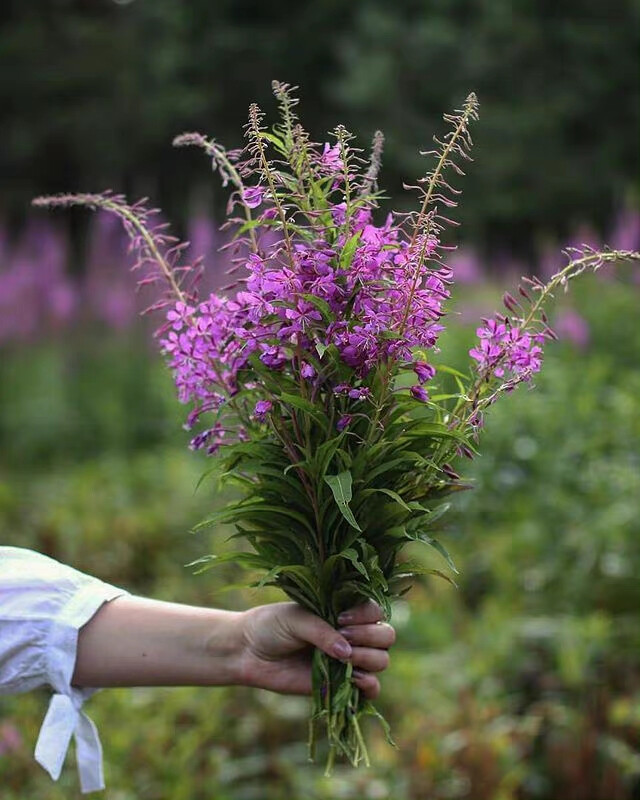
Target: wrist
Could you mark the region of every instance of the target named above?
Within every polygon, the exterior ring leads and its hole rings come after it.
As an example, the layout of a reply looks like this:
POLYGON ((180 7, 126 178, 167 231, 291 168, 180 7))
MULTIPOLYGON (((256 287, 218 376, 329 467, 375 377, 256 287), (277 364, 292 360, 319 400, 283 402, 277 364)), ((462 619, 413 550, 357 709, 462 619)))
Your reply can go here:
POLYGON ((239 612, 220 610, 210 610, 210 616, 206 621, 204 635, 197 638, 197 647, 201 647, 208 666, 207 671, 211 676, 210 685, 245 685, 244 655, 245 651, 244 640, 245 612, 239 612))

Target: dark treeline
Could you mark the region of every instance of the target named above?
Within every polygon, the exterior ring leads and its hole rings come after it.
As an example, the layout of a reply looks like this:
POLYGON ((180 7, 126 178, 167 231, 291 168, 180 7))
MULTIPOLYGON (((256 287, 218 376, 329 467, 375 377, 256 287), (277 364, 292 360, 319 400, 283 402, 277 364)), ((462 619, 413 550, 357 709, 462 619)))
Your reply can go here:
POLYGON ((271 111, 270 80, 274 78, 301 85, 303 120, 319 141, 339 121, 359 134, 365 147, 377 126, 385 131, 387 143, 382 183, 394 197, 425 168, 417 150, 429 148, 431 134, 443 131, 439 116, 474 90, 481 100, 481 120, 475 133, 476 159, 465 182, 465 198, 460 214, 466 238, 527 253, 545 234, 561 238, 580 220, 604 227, 617 208, 635 200, 638 174, 640 10, 639 0, 567 0, 561 3, 550 0, 436 0, 382 0, 297 2, 286 0, 272 2, 125 0, 6 0, 0 8, 0 111, 2 132, 0 213, 16 224, 24 219, 31 196, 50 191, 112 188, 134 194, 149 194, 180 224, 199 196, 221 213, 225 198, 200 155, 173 151, 169 141, 182 130, 199 129, 232 146, 240 144, 247 106, 254 99, 271 111))

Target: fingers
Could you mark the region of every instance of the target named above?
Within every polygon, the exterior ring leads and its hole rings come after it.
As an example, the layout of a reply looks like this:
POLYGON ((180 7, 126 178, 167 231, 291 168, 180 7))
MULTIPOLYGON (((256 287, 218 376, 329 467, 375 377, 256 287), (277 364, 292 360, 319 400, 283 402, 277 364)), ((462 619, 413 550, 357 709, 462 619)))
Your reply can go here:
POLYGON ((389 653, 385 650, 371 648, 353 647, 350 660, 354 667, 369 672, 382 672, 388 668, 390 661, 389 653))
POLYGON ((392 626, 382 621, 384 617, 382 610, 378 604, 370 600, 365 603, 347 610, 339 616, 338 622, 342 627, 337 631, 352 644, 352 655, 350 660, 354 667, 351 679, 367 699, 373 700, 377 698, 381 690, 380 682, 374 673, 384 671, 389 665, 389 655, 385 650, 394 644, 396 635, 392 626))
POLYGON ((366 602, 347 610, 339 615, 338 622, 340 626, 353 625, 358 625, 370 623, 375 623, 383 620, 383 614, 382 610, 378 604, 371 600, 367 600, 366 602))
POLYGON ((293 604, 288 607, 287 613, 283 618, 290 635, 299 640, 312 644, 330 656, 345 662, 350 661, 353 666, 353 682, 369 700, 376 698, 380 692, 380 683, 375 674, 388 669, 390 659, 387 650, 395 641, 395 631, 391 625, 381 622, 383 612, 375 602, 368 602, 348 610, 338 621, 351 620, 349 625, 337 630, 317 616, 293 604))
MULTIPOLYGON (((389 653, 385 650, 395 642, 395 632, 392 626, 381 622, 383 612, 376 603, 370 601, 353 608, 341 615, 338 622, 347 626, 337 630, 317 616, 292 603, 286 604, 287 608, 280 618, 288 634, 299 641, 314 645, 330 656, 345 662, 350 661, 354 667, 352 677, 353 682, 367 699, 375 699, 380 693, 380 682, 374 673, 383 672, 389 665, 389 653)), ((306 676, 303 691, 307 690, 310 676, 306 676)), ((289 684, 287 692, 291 692, 292 688, 289 684)))
POLYGON ((365 647, 380 648, 386 649, 390 647, 394 644, 396 636, 394 628, 390 625, 386 623, 376 623, 374 624, 363 624, 340 628, 338 632, 353 645, 360 645, 365 647))
POLYGON ((352 676, 353 683, 361 690, 366 698, 372 700, 378 697, 381 688, 378 678, 374 675, 354 669, 352 676))
POLYGON ((291 634, 296 638, 314 645, 331 657, 344 661, 349 660, 352 654, 352 647, 344 636, 319 617, 300 608, 292 608, 287 620, 287 625, 291 634))

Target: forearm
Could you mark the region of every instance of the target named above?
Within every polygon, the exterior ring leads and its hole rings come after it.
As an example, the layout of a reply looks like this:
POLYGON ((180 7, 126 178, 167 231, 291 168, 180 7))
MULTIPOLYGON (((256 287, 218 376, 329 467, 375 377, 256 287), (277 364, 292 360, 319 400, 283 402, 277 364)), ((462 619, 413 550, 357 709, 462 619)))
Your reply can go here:
POLYGON ((232 685, 241 682, 240 672, 242 649, 242 613, 175 604, 131 596, 124 596, 105 604, 79 632, 76 664, 72 684, 81 687, 95 687, 170 685, 232 685))

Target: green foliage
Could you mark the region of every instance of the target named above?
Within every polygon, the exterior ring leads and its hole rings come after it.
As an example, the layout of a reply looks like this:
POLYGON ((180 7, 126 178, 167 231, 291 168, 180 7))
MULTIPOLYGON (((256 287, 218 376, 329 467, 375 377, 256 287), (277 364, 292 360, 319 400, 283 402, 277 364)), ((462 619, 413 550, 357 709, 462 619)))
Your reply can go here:
MULTIPOLYGON (((474 582, 498 581, 500 593, 516 607, 533 614, 552 607, 570 613, 611 612, 631 607, 640 600, 634 565, 640 557, 640 516, 638 512, 640 424, 635 397, 640 389, 639 355, 640 347, 637 325, 638 292, 625 283, 586 284, 576 287, 575 304, 589 310, 590 346, 580 355, 569 343, 559 344, 560 353, 551 352, 532 392, 519 390, 515 414, 511 400, 490 410, 487 424, 492 429, 482 456, 475 461, 469 475, 475 479, 477 490, 458 504, 460 522, 471 534, 489 527, 496 533, 466 578, 472 598, 474 582), (508 566, 515 559, 527 566, 517 573, 508 566), (514 528, 522 532, 518 537, 511 534, 514 528)), ((443 346, 455 345, 461 357, 469 338, 454 332, 443 346)))
POLYGON ((166 443, 180 444, 184 439, 177 430, 180 413, 176 406, 171 379, 151 363, 148 346, 138 332, 132 331, 126 341, 106 338, 86 332, 80 340, 59 342, 37 348, 29 347, 3 351, 0 356, 0 449, 3 465, 20 469, 38 462, 40 467, 64 459, 79 460, 93 457, 96 453, 134 451, 166 443))

